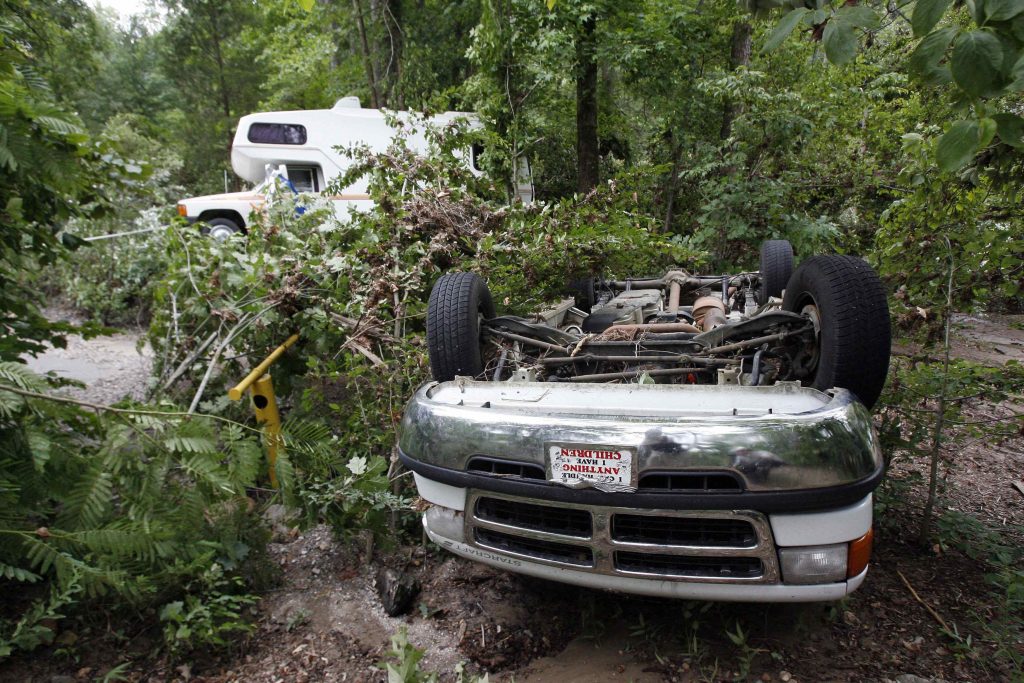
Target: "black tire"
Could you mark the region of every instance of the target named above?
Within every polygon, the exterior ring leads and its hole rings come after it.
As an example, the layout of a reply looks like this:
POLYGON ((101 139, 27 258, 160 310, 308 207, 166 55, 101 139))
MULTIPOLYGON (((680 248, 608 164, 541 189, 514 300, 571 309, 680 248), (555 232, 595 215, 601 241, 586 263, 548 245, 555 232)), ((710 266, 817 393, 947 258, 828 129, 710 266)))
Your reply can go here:
POLYGON ((813 379, 803 383, 821 390, 839 387, 852 391, 866 407, 871 408, 877 400, 885 383, 889 365, 891 348, 890 320, 885 289, 875 271, 862 259, 850 256, 828 255, 812 257, 801 264, 786 286, 783 309, 795 312, 816 312, 818 320, 818 354, 813 379))
POLYGON ((446 273, 435 283, 429 298, 426 326, 428 348, 432 375, 436 381, 449 381, 458 376, 478 377, 484 370, 480 324, 481 319, 493 318, 495 314, 492 298, 484 281, 475 273, 446 273))
POLYGON ((794 253, 790 242, 786 240, 766 240, 760 246, 760 274, 761 280, 758 292, 758 301, 762 304, 766 303, 770 297, 781 297, 783 292, 793 273, 794 267, 794 253))
POLYGON ((567 292, 574 297, 575 307, 589 314, 596 301, 595 277, 572 279, 568 284, 567 292))
POLYGON ((242 232, 241 227, 235 221, 228 218, 214 218, 203 222, 202 234, 207 235, 219 240, 227 239, 233 234, 237 234, 242 232))

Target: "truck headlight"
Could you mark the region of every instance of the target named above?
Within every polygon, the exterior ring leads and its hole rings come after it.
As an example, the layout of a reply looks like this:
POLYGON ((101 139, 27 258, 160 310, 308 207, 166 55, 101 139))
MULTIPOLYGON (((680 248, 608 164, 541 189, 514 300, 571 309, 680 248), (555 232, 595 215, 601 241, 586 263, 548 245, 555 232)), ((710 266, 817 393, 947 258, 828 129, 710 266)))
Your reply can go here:
POLYGON ((779 552, 783 581, 790 584, 817 584, 844 581, 847 577, 848 543, 831 545, 784 548, 780 548, 779 552))

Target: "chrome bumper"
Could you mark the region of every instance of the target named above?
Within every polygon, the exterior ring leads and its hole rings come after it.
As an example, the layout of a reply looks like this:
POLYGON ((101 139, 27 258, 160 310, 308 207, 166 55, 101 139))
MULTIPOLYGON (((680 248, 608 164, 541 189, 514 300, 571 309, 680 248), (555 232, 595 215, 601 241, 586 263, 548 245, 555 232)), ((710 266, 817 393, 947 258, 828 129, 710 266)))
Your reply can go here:
POLYGON ((825 393, 791 384, 762 387, 671 385, 579 385, 523 382, 487 383, 459 378, 452 382, 424 384, 410 400, 402 422, 399 451, 406 466, 427 478, 452 485, 548 501, 656 509, 740 509, 778 512, 838 507, 863 497, 876 487, 883 473, 883 460, 868 411, 846 390, 838 389, 825 393), (589 489, 572 489, 547 481, 551 472, 546 452, 552 443, 608 445, 636 450, 639 489, 634 493, 605 493, 589 489), (735 491, 709 490, 698 485, 682 491, 657 489, 644 485, 645 475, 660 477, 726 475, 736 482, 735 491), (482 460, 531 469, 529 477, 482 471, 474 465, 482 460))
MULTIPOLYGON (((427 509, 422 522, 430 539, 450 552, 497 568, 575 585, 652 596, 727 601, 803 602, 839 599, 856 589, 865 577, 866 569, 853 577, 829 583, 783 583, 778 562, 773 527, 788 522, 754 512, 698 513, 601 508, 548 508, 555 516, 548 518, 547 531, 541 531, 527 518, 497 520, 480 502, 503 500, 519 510, 543 503, 464 491, 465 510, 438 505, 427 509), (616 516, 633 517, 639 513, 657 522, 655 529, 676 528, 685 534, 709 521, 748 524, 752 534, 742 538, 710 535, 710 543, 693 543, 685 537, 661 538, 659 543, 639 543, 623 540, 622 528, 616 529, 616 516), (575 517, 592 515, 593 525, 589 531, 572 522, 575 517), (551 530, 561 521, 561 533, 551 530), (500 534, 497 543, 492 532, 500 534)), ((822 514, 808 513, 802 521, 814 527, 814 535, 801 540, 822 543, 843 542, 860 536, 870 528, 871 495, 854 506, 822 514)), ((426 484, 417 476, 417 485, 426 484)))

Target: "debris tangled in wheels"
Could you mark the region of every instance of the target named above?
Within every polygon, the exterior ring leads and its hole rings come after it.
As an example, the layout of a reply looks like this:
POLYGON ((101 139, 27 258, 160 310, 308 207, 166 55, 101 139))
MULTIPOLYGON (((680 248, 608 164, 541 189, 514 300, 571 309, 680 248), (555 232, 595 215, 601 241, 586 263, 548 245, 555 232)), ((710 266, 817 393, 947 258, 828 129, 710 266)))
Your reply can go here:
POLYGON ((793 252, 788 242, 776 240, 764 244, 761 261, 766 271, 716 275, 695 274, 675 269, 658 276, 608 280, 597 277, 573 282, 573 290, 586 292, 583 308, 578 295, 530 316, 496 315, 486 285, 475 273, 454 273, 443 276, 432 292, 428 315, 428 342, 434 379, 445 382, 459 375, 494 381, 514 379, 544 382, 631 382, 638 383, 766 386, 790 380, 820 389, 846 387, 870 408, 877 399, 887 374, 890 342, 889 318, 885 294, 876 274, 864 260, 848 256, 812 257, 793 272, 793 252))

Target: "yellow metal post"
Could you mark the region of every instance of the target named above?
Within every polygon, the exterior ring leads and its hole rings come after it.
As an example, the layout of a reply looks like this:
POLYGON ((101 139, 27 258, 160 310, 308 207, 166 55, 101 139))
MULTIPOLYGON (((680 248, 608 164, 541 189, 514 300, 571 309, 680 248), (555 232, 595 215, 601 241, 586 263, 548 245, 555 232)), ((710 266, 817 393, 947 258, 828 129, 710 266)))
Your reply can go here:
POLYGON ((265 424, 270 483, 273 488, 277 488, 276 464, 278 449, 281 444, 280 427, 280 417, 276 403, 271 377, 269 373, 259 378, 251 387, 252 400, 255 410, 257 422, 265 424))
POLYGON ((299 334, 293 334, 281 345, 272 351, 270 355, 256 367, 240 382, 228 391, 230 400, 239 400, 247 388, 266 373, 269 368, 284 352, 289 347, 299 339, 299 334))
POLYGON ((249 388, 258 423, 266 424, 267 451, 270 485, 277 489, 276 462, 279 450, 283 446, 280 430, 280 418, 273 389, 272 380, 267 369, 283 354, 286 349, 297 341, 298 335, 294 334, 278 347, 240 382, 228 391, 230 400, 239 400, 247 389, 249 388))

